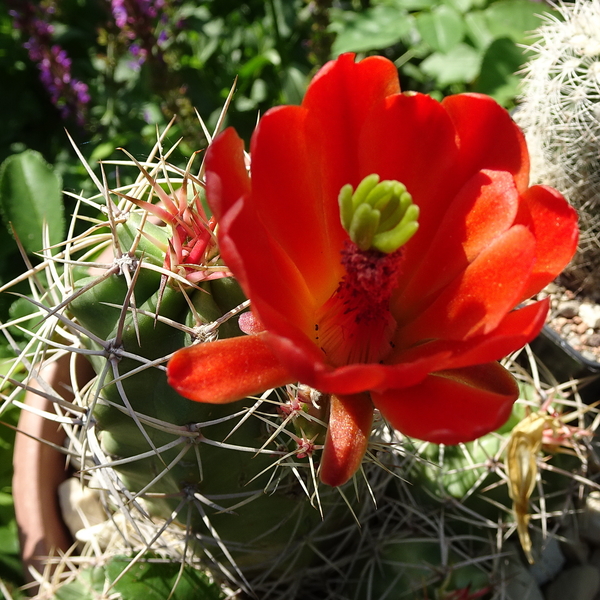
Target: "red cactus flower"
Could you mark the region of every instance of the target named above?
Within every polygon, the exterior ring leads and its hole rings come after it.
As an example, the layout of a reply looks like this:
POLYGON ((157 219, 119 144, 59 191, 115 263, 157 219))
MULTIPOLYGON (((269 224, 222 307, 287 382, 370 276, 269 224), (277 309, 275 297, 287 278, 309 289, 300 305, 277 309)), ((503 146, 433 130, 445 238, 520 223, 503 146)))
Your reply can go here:
POLYGON ((329 426, 319 472, 323 482, 339 486, 356 472, 366 449, 375 408, 403 434, 437 443, 454 444, 476 438, 502 425, 519 393, 512 376, 496 361, 530 341, 541 329, 549 306, 546 300, 515 308, 557 276, 573 255, 577 242, 576 215, 559 193, 545 186, 528 187, 528 155, 523 136, 505 110, 488 97, 472 94, 453 95, 440 103, 425 95, 400 92, 396 68, 388 60, 375 56, 355 64, 353 55, 344 55, 328 64, 314 77, 301 106, 282 106, 265 113, 251 139, 251 173, 244 163, 243 141, 229 128, 212 143, 206 155, 207 198, 219 224, 218 237, 222 257, 251 300, 253 314, 265 330, 256 334, 192 346, 176 353, 168 366, 169 382, 184 396, 201 402, 224 403, 297 380, 331 396, 329 426))

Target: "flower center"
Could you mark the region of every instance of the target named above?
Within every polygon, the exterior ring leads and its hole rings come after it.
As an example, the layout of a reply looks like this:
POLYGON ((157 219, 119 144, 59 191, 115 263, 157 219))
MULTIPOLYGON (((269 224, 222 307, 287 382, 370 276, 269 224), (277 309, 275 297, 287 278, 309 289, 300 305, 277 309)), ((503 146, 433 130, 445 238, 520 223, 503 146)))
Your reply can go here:
POLYGON ((342 253, 342 263, 346 272, 334 293, 321 309, 317 317, 315 340, 326 356, 327 362, 335 366, 357 363, 379 362, 392 350, 391 340, 396 327, 396 322, 390 313, 389 304, 392 292, 397 284, 402 256, 401 249, 386 255, 378 250, 361 250, 354 242, 346 241, 342 253))
POLYGON ((350 237, 341 252, 341 260, 345 273, 333 295, 321 308, 317 316, 315 327, 315 341, 324 353, 329 364, 339 366, 356 363, 381 362, 392 349, 392 340, 396 327, 396 322, 390 312, 390 300, 399 278, 403 253, 401 248, 417 231, 419 208, 414 204, 404 185, 396 181, 379 181, 379 176, 374 174, 365 178, 354 191, 350 185, 343 186, 339 195, 340 213, 343 227, 348 231, 350 237))
POLYGON ((353 242, 362 250, 373 248, 387 254, 393 252, 405 244, 417 232, 418 226, 419 207, 412 203, 412 197, 401 182, 391 180, 381 181, 377 174, 371 174, 363 179, 354 191, 349 183, 341 188, 338 199, 342 224, 353 242))

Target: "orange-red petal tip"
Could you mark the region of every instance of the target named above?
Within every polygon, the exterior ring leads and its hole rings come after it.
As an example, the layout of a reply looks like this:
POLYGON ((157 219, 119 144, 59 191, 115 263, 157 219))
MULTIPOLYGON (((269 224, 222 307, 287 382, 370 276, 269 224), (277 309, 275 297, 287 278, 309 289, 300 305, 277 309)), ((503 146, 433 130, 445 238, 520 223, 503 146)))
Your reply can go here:
POLYGON ((319 473, 320 478, 323 483, 336 487, 344 484, 354 475, 359 468, 367 448, 373 419, 373 407, 368 394, 363 393, 347 396, 331 396, 329 425, 319 473))
POLYGON ((442 372, 432 373, 422 383, 412 387, 372 394, 373 402, 393 427, 408 436, 438 444, 454 445, 476 439, 500 427, 509 418, 513 404, 519 394, 518 385, 510 373, 496 361, 442 372))
POLYGON ((194 401, 219 404, 232 402, 263 391, 290 383, 293 379, 274 355, 264 340, 264 334, 227 339, 196 345, 177 351, 168 363, 167 370, 168 382, 179 394, 194 401))

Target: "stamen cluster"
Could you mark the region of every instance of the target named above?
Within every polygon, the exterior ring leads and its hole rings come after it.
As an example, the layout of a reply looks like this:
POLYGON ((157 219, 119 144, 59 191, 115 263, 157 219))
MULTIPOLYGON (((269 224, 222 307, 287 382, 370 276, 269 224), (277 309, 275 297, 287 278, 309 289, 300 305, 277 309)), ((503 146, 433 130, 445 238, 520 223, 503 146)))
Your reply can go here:
POLYGON ((354 294, 366 294, 372 303, 387 302, 396 286, 400 272, 402 254, 402 248, 387 254, 375 249, 361 250, 352 241, 346 241, 341 253, 341 261, 346 273, 341 284, 354 294))
POLYGON ((389 254, 374 249, 362 250, 353 242, 347 239, 341 253, 341 262, 346 272, 333 295, 323 307, 318 319, 320 325, 317 342, 332 364, 349 364, 359 362, 378 362, 392 349, 390 342, 396 323, 390 312, 390 301, 392 293, 398 282, 403 254, 401 248, 389 254))

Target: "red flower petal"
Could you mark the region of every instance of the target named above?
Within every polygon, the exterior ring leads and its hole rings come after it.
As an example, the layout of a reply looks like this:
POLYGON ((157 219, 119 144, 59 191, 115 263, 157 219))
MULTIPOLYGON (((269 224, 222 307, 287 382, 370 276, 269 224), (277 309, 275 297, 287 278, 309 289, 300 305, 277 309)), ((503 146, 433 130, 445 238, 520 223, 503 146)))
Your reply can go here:
POLYGON ((244 163, 244 142, 231 127, 215 138, 207 150, 205 160, 207 199, 211 209, 218 221, 222 218, 225 213, 241 198, 247 195, 251 191, 249 175, 244 163))
POLYGON ((269 389, 291 383, 294 379, 278 360, 264 340, 265 334, 251 335, 194 345, 177 351, 168 363, 167 369, 168 383, 181 395, 192 400, 216 404, 229 403, 269 389))
MULTIPOLYGON (((319 304, 324 303, 334 291, 343 272, 339 254, 347 234, 341 226, 337 197, 324 197, 324 176, 321 172, 327 160, 315 161, 315 145, 318 140, 310 140, 306 133, 307 111, 300 107, 287 106, 267 112, 260 122, 252 138, 252 202, 270 236, 290 258, 302 274, 307 286, 319 304)), ((353 154, 348 148, 347 155, 353 154)))
POLYGON ((307 90, 301 107, 307 111, 306 134, 309 141, 311 162, 309 172, 320 187, 323 200, 319 207, 323 211, 325 225, 335 223, 333 230, 325 233, 331 234, 334 248, 339 241, 339 214, 337 199, 341 187, 349 183, 355 187, 368 173, 363 173, 359 160, 360 138, 366 117, 374 110, 379 110, 386 97, 399 92, 398 72, 393 63, 380 57, 371 57, 355 64, 353 54, 345 54, 326 64, 313 79, 307 90))
POLYGON ((495 361, 520 348, 533 339, 543 327, 550 301, 546 299, 509 313, 491 333, 474 337, 468 340, 436 340, 402 351, 398 351, 386 359, 388 364, 355 364, 333 369, 324 364, 317 348, 310 343, 303 345, 285 338, 269 334, 268 341, 275 353, 297 379, 321 391, 341 395, 355 394, 367 390, 383 391, 389 388, 400 388, 413 386, 419 383, 431 372, 458 368, 495 361))
POLYGON ((548 298, 509 313, 492 333, 482 336, 477 340, 467 340, 460 347, 455 349, 453 356, 444 363, 443 369, 450 369, 459 368, 488 361, 498 360, 519 349, 534 339, 539 333, 544 325, 550 304, 548 298))
POLYGON ((517 214, 519 203, 519 198, 512 176, 507 172, 481 171, 471 178, 452 201, 421 262, 419 268, 401 294, 396 294, 393 311, 396 317, 403 320, 408 319, 426 303, 430 297, 462 272, 483 250, 512 225, 517 214))
POLYGON ((341 395, 350 395, 373 389, 414 385, 419 382, 443 360, 450 359, 453 349, 444 348, 438 354, 415 357, 411 363, 388 365, 377 363, 357 363, 335 368, 325 363, 320 349, 310 342, 300 340, 289 337, 279 336, 270 333, 267 339, 274 352, 288 369, 299 381, 323 392, 341 395))
POLYGON ((516 221, 527 225, 533 233, 536 239, 536 263, 527 285, 522 296, 524 300, 541 289, 555 278, 570 261, 577 247, 578 240, 577 213, 572 207, 568 205, 560 193, 553 189, 545 186, 533 186, 523 193, 521 209, 516 221))
POLYGON ((512 405, 519 393, 518 387, 512 376, 497 362, 431 374, 420 384, 412 387, 371 394, 373 402, 394 428, 409 436, 439 444, 453 445, 473 440, 501 426, 510 416, 512 405))
POLYGON ((448 339, 458 340, 491 332, 518 302, 535 262, 535 240, 527 228, 519 225, 510 229, 491 243, 467 268, 464 272, 445 288, 431 305, 404 327, 399 328, 395 341, 397 347, 404 348, 426 339, 448 339))
MULTIPOLYGON (((395 353, 386 360, 391 363, 419 364, 428 357, 434 367, 429 370, 444 370, 460 368, 475 364, 480 364, 499 360, 533 340, 543 327, 549 306, 549 299, 545 299, 509 313, 491 333, 460 341, 436 340, 395 353)), ((390 376, 384 380, 383 385, 389 387, 402 387, 405 379, 401 376, 390 376)))
POLYGON ((452 122, 440 104, 428 96, 419 94, 392 96, 381 109, 371 113, 365 124, 359 147, 361 155, 361 174, 378 173, 382 179, 398 180, 403 183, 420 210, 418 232, 403 249, 404 253, 403 275, 397 293, 401 293, 404 282, 408 280, 419 265, 437 230, 452 199, 464 182, 456 177, 456 163, 457 157, 456 134, 452 122))
MULTIPOLYGON (((296 265, 271 236, 256 213, 252 203, 247 197, 241 197, 220 219, 218 237, 221 254, 232 273, 236 276, 246 295, 252 299, 255 313, 266 329, 281 327, 287 323, 286 332, 290 329, 308 331, 312 328, 312 317, 314 309, 314 299, 296 265)), ((216 173, 212 173, 212 181, 219 177, 216 173)))
POLYGON ((329 114, 338 106, 346 116, 351 115, 360 125, 372 107, 381 99, 400 92, 397 69, 392 62, 382 57, 374 56, 355 63, 355 53, 346 53, 324 65, 315 76, 311 82, 301 105, 319 115, 325 120, 334 119, 337 123, 330 125, 343 135, 344 127, 348 125, 341 114, 329 114))
POLYGON ((443 199, 454 193, 453 182, 462 183, 452 175, 457 157, 456 136, 452 121, 440 104, 427 95, 413 93, 395 95, 386 99, 385 103, 370 114, 364 124, 359 147, 362 169, 366 173, 378 173, 382 179, 395 179, 405 184, 415 203, 420 206, 422 215, 432 219, 439 219, 439 209, 444 207, 443 199))
POLYGON ((308 88, 301 106, 309 112, 308 134, 314 149, 319 149, 319 154, 314 157, 314 168, 324 180, 324 197, 335 201, 337 209, 337 196, 342 186, 348 183, 356 186, 367 173, 361 173, 358 157, 362 129, 366 118, 374 108, 378 109, 385 98, 400 91, 397 70, 393 63, 381 57, 370 57, 355 64, 353 54, 345 54, 326 64, 314 78, 308 88))
POLYGON ((448 349, 442 349, 439 353, 423 356, 411 362, 388 365, 374 363, 356 364, 338 368, 319 375, 317 380, 321 389, 340 394, 355 393, 366 390, 372 390, 385 389, 389 387, 402 387, 414 385, 421 381, 444 360, 448 360, 452 356, 452 351, 448 349))
POLYGON ((333 486, 340 486, 350 479, 359 468, 368 445, 373 419, 373 406, 368 394, 358 394, 350 396, 331 396, 329 424, 319 472, 321 481, 326 484, 333 486))
POLYGON ((346 394, 352 394, 365 391, 381 383, 385 375, 385 366, 376 364, 355 364, 335 369, 325 363, 322 351, 312 342, 307 339, 302 339, 279 335, 269 334, 268 341, 273 351, 294 375, 298 380, 314 388, 327 393, 346 394))
POLYGON ((507 112, 491 98, 480 94, 461 94, 447 97, 442 101, 442 105, 446 110, 454 123, 459 138, 460 158, 457 166, 465 180, 482 169, 506 171, 514 176, 517 188, 521 192, 527 188, 529 177, 529 156, 523 134, 507 112))
POLYGON ((314 302, 312 294, 293 260, 279 245, 256 212, 247 172, 244 165, 243 142, 233 129, 227 129, 217 137, 207 151, 206 162, 207 199, 219 222, 218 236, 221 255, 248 297, 252 297, 254 310, 267 329, 273 324, 265 320, 267 312, 306 330, 310 329, 314 302))

